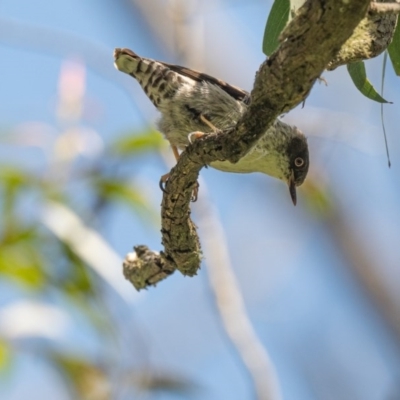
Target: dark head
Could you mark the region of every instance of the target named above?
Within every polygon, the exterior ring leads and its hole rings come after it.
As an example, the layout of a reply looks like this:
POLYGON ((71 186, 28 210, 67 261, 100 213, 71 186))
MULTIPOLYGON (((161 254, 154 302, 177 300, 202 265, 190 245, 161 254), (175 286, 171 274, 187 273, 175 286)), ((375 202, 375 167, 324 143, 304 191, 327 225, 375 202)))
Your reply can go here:
POLYGON ((298 131, 298 135, 292 137, 289 142, 287 146, 287 155, 289 159, 289 169, 288 184, 291 197, 294 205, 296 205, 297 200, 296 193, 296 187, 301 185, 304 181, 307 175, 309 167, 309 154, 307 141, 304 135, 300 131, 296 129, 298 131))

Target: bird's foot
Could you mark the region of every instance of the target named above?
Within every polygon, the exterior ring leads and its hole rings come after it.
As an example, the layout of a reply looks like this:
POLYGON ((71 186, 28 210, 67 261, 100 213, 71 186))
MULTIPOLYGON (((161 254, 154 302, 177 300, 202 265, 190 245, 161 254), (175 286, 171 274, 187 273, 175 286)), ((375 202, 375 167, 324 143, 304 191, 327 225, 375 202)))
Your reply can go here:
POLYGON ((188 134, 188 139, 191 145, 193 143, 193 139, 198 139, 206 135, 205 133, 199 131, 195 131, 188 134))

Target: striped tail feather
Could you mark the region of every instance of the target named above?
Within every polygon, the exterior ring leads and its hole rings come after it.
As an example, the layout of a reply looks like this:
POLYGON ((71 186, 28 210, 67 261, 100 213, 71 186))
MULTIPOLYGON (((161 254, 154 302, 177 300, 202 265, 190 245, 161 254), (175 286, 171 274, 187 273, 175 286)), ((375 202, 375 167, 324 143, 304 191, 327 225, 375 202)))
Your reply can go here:
POLYGON ((170 99, 181 86, 186 83, 192 84, 188 78, 182 76, 178 73, 173 71, 166 65, 160 62, 147 58, 141 57, 129 49, 125 49, 116 48, 114 52, 115 64, 116 68, 121 71, 128 74, 137 80, 146 94, 155 106, 158 107, 166 100, 170 99))

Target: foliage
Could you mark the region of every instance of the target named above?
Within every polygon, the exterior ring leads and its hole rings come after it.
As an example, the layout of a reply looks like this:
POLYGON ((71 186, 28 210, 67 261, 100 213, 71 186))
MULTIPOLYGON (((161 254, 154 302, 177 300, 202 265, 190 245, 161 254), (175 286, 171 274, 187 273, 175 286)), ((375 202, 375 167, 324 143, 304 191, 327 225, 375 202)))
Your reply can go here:
POLYGON ((390 103, 382 97, 374 88, 370 82, 367 78, 365 67, 365 62, 357 62, 353 63, 347 65, 347 69, 352 80, 357 89, 365 96, 370 99, 376 101, 380 103, 390 103))
MULTIPOLYGON (((79 235, 76 230, 59 235, 45 223, 45 216, 51 204, 57 204, 72 212, 88 230, 103 232, 107 229, 106 217, 122 204, 136 216, 140 216, 148 222, 157 220, 157 216, 139 186, 135 183, 136 167, 126 168, 140 164, 140 157, 150 152, 157 152, 165 144, 160 134, 154 131, 130 132, 115 137, 104 149, 94 154, 76 145, 76 141, 82 141, 87 132, 80 122, 69 115, 66 104, 61 123, 65 128, 49 139, 53 142, 52 151, 46 152, 44 146, 39 166, 31 167, 13 157, 5 157, 0 164, 0 269, 0 284, 26 301, 23 306, 16 301, 9 304, 11 315, 1 317, 1 322, 10 326, 7 335, 0 341, 0 375, 5 376, 13 372, 11 366, 17 363, 22 354, 37 354, 57 371, 74 399, 109 399, 118 397, 112 389, 114 374, 113 367, 117 366, 125 374, 131 373, 131 367, 124 367, 106 359, 107 351, 119 352, 117 344, 122 334, 108 300, 110 296, 115 296, 106 279, 97 274, 87 258, 78 252, 65 237, 79 235), (58 329, 59 322, 47 305, 68 319, 85 321, 81 329, 91 331, 90 335, 103 345, 95 358, 83 349, 72 350, 58 345, 56 353, 47 339, 62 334, 58 329), (37 336, 45 340, 39 347, 34 341, 24 347, 22 353, 17 343, 20 338, 32 338, 37 336)), ((33 152, 33 147, 22 148, 22 143, 26 143, 44 134, 36 125, 27 120, 24 132, 9 130, 0 135, 0 148, 33 152)), ((126 386, 125 392, 161 390, 159 386, 154 388, 140 379, 119 383, 119 387, 126 386)), ((56 222, 61 230, 65 224, 61 213, 56 222)), ((88 150, 94 149, 96 143, 90 140, 85 144, 88 150)), ((117 264, 106 267, 119 270, 121 261, 117 256, 117 264)), ((79 242, 84 243, 87 237, 82 237, 79 242)), ((3 306, 2 313, 8 308, 3 306)), ((165 387, 169 391, 176 389, 165 387)))
POLYGON ((278 0, 273 3, 270 13, 268 17, 264 33, 263 42, 263 51, 268 57, 278 48, 279 44, 279 36, 289 20, 290 4, 290 0, 278 0))

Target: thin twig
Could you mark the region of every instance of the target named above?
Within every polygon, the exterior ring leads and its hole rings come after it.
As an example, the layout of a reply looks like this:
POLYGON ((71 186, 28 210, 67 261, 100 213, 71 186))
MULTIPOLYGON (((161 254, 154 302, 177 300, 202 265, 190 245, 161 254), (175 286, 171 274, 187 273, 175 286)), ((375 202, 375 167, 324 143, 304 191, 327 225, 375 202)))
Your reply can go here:
POLYGON ((207 261, 209 282, 216 299, 216 303, 225 331, 244 363, 252 379, 258 400, 278 400, 282 398, 275 368, 267 352, 253 328, 247 313, 239 285, 232 270, 225 237, 217 212, 210 202, 206 189, 202 183, 202 194, 196 209, 196 215, 199 214, 199 224, 202 234, 202 239, 207 261))

